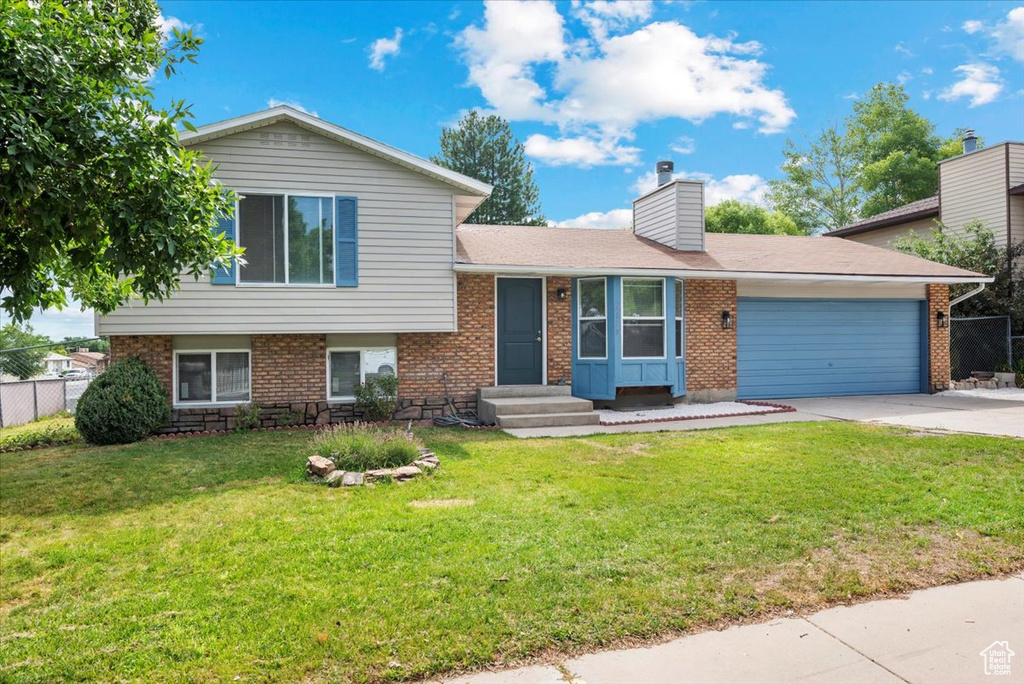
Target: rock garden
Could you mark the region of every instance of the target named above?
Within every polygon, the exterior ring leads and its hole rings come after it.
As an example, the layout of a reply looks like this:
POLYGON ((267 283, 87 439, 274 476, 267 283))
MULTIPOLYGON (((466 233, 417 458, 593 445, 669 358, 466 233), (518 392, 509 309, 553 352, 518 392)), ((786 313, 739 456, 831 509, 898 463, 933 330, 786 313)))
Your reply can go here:
POLYGON ((357 423, 349 425, 339 425, 320 432, 309 444, 313 453, 306 460, 306 476, 312 482, 335 487, 372 485, 378 482, 402 482, 433 473, 441 464, 435 454, 418 443, 410 431, 388 426, 373 426, 357 423))

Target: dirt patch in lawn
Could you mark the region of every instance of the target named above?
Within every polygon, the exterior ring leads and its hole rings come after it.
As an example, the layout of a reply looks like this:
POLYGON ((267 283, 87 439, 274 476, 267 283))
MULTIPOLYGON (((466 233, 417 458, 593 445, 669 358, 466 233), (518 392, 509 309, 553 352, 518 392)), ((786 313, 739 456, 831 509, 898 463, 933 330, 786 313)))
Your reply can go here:
POLYGON ((409 505, 418 508, 449 508, 475 505, 475 500, 471 499, 464 499, 454 498, 452 499, 416 500, 409 502, 409 505))

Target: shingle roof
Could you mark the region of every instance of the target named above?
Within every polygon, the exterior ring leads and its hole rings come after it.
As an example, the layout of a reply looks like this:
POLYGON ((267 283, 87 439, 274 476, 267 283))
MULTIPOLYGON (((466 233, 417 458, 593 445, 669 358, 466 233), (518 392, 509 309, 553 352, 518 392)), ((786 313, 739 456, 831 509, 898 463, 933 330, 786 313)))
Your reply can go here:
POLYGON ((842 228, 828 232, 827 236, 841 237, 861 233, 880 228, 929 217, 939 215, 939 200, 938 195, 915 201, 902 206, 850 224, 842 228))
POLYGON ((589 272, 655 271, 668 274, 686 272, 704 273, 709 277, 720 274, 724 277, 753 277, 757 274, 767 277, 773 274, 807 274, 813 276, 866 276, 887 279, 912 278, 941 281, 945 279, 989 280, 986 276, 881 248, 846 240, 832 240, 815 237, 707 233, 706 252, 681 252, 637 236, 627 230, 617 230, 504 226, 462 225, 457 230, 457 270, 533 270, 551 274, 579 274, 589 272))

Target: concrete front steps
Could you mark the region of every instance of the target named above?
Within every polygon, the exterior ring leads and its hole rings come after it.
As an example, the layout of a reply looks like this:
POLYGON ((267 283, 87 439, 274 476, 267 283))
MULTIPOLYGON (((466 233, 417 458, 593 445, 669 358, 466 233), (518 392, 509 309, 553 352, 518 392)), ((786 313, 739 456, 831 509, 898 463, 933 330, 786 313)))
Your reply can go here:
POLYGON ((478 388, 478 417, 486 424, 495 424, 508 429, 521 428, 596 425, 600 422, 599 414, 594 413, 592 401, 572 397, 570 386, 500 386, 478 388))

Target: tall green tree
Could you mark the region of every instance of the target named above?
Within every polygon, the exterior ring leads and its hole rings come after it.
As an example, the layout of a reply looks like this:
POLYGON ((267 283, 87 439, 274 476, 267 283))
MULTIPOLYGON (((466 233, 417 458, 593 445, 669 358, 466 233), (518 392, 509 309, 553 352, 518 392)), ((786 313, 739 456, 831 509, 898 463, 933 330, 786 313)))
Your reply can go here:
POLYGON ((705 213, 705 227, 708 232, 783 235, 807 235, 808 233, 800 228, 793 219, 779 211, 769 211, 762 207, 753 204, 743 203, 737 200, 726 200, 707 209, 705 213))
POLYGON ((876 85, 862 98, 854 103, 853 112, 847 122, 847 130, 858 165, 858 185, 864 197, 861 212, 862 217, 870 217, 914 201, 932 196, 937 192, 938 176, 937 164, 943 142, 935 133, 935 125, 908 106, 909 97, 902 85, 882 83, 876 85))
POLYGON ((153 0, 6 0, 0 3, 0 190, 0 292, 3 308, 16 320, 26 320, 34 308, 64 307, 70 294, 85 306, 107 313, 130 298, 160 299, 177 288, 183 270, 197 275, 240 254, 233 243, 210 231, 231 209, 231 199, 213 183, 212 170, 198 152, 178 146, 177 125, 192 129, 189 106, 178 100, 163 108, 155 106, 152 84, 155 73, 171 77, 183 62, 194 62, 202 40, 185 30, 165 38, 157 27, 158 8, 153 0))
POLYGON ((42 374, 44 370, 43 358, 52 350, 46 347, 39 347, 51 342, 47 336, 35 333, 32 327, 28 324, 20 325, 12 321, 0 328, 0 374, 13 375, 23 380, 42 374))
POLYGON ((861 197, 858 188, 858 165, 851 137, 833 125, 823 129, 815 139, 809 141, 802 147, 787 139, 782 168, 783 178, 770 181, 767 198, 772 208, 791 218, 803 234, 837 229, 857 219, 859 215, 861 197))
POLYGON ((538 188, 533 176, 532 164, 526 159, 523 145, 516 137, 507 121, 496 115, 481 116, 477 111, 470 111, 453 127, 443 129, 440 140, 440 154, 430 158, 433 162, 449 169, 492 185, 494 189, 490 197, 481 204, 468 219, 468 223, 522 225, 547 225, 542 215, 538 188))

